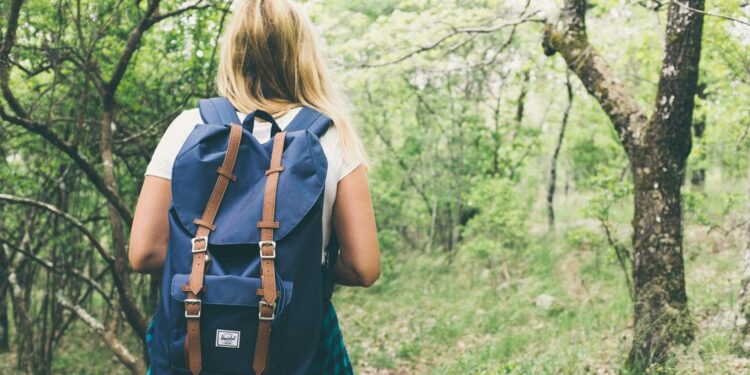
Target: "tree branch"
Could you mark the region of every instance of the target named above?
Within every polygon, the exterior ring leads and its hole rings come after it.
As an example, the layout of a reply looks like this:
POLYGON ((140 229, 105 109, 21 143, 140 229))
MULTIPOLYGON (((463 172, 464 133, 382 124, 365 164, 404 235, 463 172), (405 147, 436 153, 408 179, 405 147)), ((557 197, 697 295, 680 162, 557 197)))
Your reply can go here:
POLYGON ((14 44, 20 11, 23 0, 14 0, 11 4, 11 9, 8 19, 7 27, 0 51, 0 90, 2 90, 3 96, 15 116, 7 112, 4 107, 0 105, 0 118, 10 123, 21 126, 27 130, 40 136, 67 155, 79 166, 94 185, 117 210, 120 216, 128 223, 132 223, 132 215, 116 191, 110 189, 91 163, 85 160, 75 147, 71 146, 47 127, 32 120, 23 109, 11 90, 9 83, 9 69, 11 65, 10 53, 14 44))
POLYGON ((151 23, 154 24, 159 22, 167 18, 174 17, 184 13, 191 10, 197 10, 210 8, 213 4, 202 4, 204 0, 197 0, 196 2, 190 5, 179 8, 173 11, 161 14, 158 12, 151 17, 151 23))
POLYGON ((106 251, 97 240, 93 233, 86 228, 78 219, 56 207, 50 204, 28 198, 14 196, 12 195, 0 193, 0 201, 30 206, 43 209, 69 222, 89 240, 96 250, 109 265, 113 266, 113 261, 112 257, 108 255, 106 251))
POLYGON ((205 0, 196 0, 193 4, 165 13, 160 13, 159 8, 160 0, 150 0, 147 8, 145 14, 136 27, 131 33, 126 44, 125 48, 121 54, 115 69, 110 79, 105 85, 106 92, 105 99, 111 100, 114 96, 118 86, 121 81, 136 50, 144 33, 152 26, 165 19, 177 16, 189 11, 209 8, 213 5, 209 3, 203 4, 205 0))
POLYGON ((114 284, 118 292, 119 299, 123 310, 130 324, 137 333, 142 337, 145 335, 146 327, 146 322, 141 312, 139 311, 134 299, 130 287, 127 270, 123 268, 128 265, 109 256, 93 234, 77 219, 71 215, 50 204, 26 198, 5 194, 0 194, 0 201, 26 205, 43 209, 67 220, 87 238, 107 263, 112 273, 114 284))
POLYGON ((142 361, 131 353, 126 346, 122 342, 118 340, 115 330, 113 326, 108 329, 100 322, 79 305, 75 305, 67 298, 62 295, 62 293, 57 293, 55 296, 58 303, 65 308, 73 313, 102 338, 113 353, 125 366, 129 368, 132 374, 143 374, 147 371, 142 361))
POLYGON ((13 0, 10 5, 10 10, 7 21, 8 22, 5 34, 0 49, 0 90, 2 90, 3 95, 12 110, 20 117, 27 117, 25 113, 20 106, 18 101, 12 93, 8 84, 9 78, 9 70, 12 64, 10 55, 16 40, 16 34, 18 26, 18 21, 23 0, 13 0))
MULTIPOLYGON (((0 242, 5 244, 14 251, 18 252, 32 259, 50 272, 63 273, 64 269, 58 267, 53 263, 31 252, 13 244, 12 242, 0 236, 0 242)), ((109 305, 111 305, 111 300, 108 295, 108 294, 100 284, 95 280, 82 273, 80 270, 74 268, 68 269, 72 274, 90 285, 93 289, 97 291, 104 301, 109 305)))
MULTIPOLYGON (((664 152, 673 150, 686 158, 690 151, 691 145, 691 133, 692 114, 695 103, 695 96, 697 85, 701 46, 703 15, 672 2, 669 7, 665 50, 656 97, 655 110, 644 132, 648 134, 655 133, 653 127, 663 127, 666 131, 657 132, 668 135, 664 141, 667 146, 664 152)), ((704 0, 687 0, 687 7, 696 10, 702 10, 704 6, 704 0)))
POLYGON ((734 22, 747 26, 750 26, 750 22, 716 13, 709 12, 699 9, 693 8, 682 2, 677 0, 671 0, 670 3, 676 4, 682 8, 694 12, 704 15, 718 18, 734 22))
POLYGON ((131 33, 126 43, 125 48, 121 54, 115 69, 111 77, 104 85, 105 93, 103 100, 106 112, 108 104, 114 99, 115 93, 125 73, 145 31, 153 25, 152 16, 157 12, 160 0, 150 0, 145 14, 133 31, 131 33))
POLYGON ((93 165, 86 160, 78 151, 75 147, 70 145, 53 132, 47 126, 34 122, 29 119, 16 117, 11 115, 6 112, 4 107, 0 105, 0 118, 10 123, 18 125, 31 132, 40 136, 61 151, 70 157, 74 162, 84 173, 90 181, 105 198, 108 202, 114 206, 121 217, 128 223, 132 223, 132 214, 118 193, 108 187, 93 165))
POLYGON ((363 63, 355 66, 359 68, 370 68, 381 67, 396 64, 424 52, 429 51, 438 47, 448 40, 458 35, 465 34, 473 35, 474 34, 483 34, 492 33, 507 27, 514 27, 526 22, 542 22, 542 20, 533 17, 539 15, 539 11, 526 14, 522 14, 518 19, 501 23, 496 25, 485 27, 478 27, 452 28, 452 31, 446 34, 427 45, 415 49, 395 59, 383 62, 367 63, 363 63))
POLYGON ((590 43, 586 35, 585 16, 586 0, 566 0, 563 10, 561 26, 548 24, 545 30, 542 44, 545 50, 545 55, 550 56, 559 52, 565 61, 569 69, 577 75, 586 89, 599 103, 612 122, 626 151, 631 150, 637 143, 640 136, 640 128, 646 122, 647 117, 634 98, 606 61, 590 43))

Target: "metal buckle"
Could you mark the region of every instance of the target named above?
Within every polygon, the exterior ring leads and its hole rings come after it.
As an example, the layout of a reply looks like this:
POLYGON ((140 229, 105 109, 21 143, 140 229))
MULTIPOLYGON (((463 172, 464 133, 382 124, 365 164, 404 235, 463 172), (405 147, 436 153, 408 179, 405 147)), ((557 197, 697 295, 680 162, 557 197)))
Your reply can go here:
POLYGON ((201 309, 202 303, 200 299, 192 299, 188 298, 184 300, 185 305, 186 304, 197 304, 198 306, 198 313, 194 315, 189 314, 186 308, 185 312, 185 318, 190 319, 196 319, 200 318, 201 314, 201 309))
POLYGON ((192 253, 196 253, 207 252, 208 246, 208 236, 201 236, 199 237, 195 237, 191 239, 191 243, 192 247, 191 248, 192 253), (206 246, 202 249, 196 249, 195 246, 196 241, 204 241, 206 246))
POLYGON ((273 303, 268 303, 261 299, 259 302, 259 307, 258 318, 259 320, 263 320, 270 321, 274 319, 275 315, 275 302, 273 303), (261 306, 264 306, 262 305, 268 306, 272 308, 272 315, 269 317, 264 317, 262 314, 261 306))
POLYGON ((276 256, 276 242, 271 240, 272 241, 260 241, 258 242, 259 246, 260 258, 263 259, 274 259, 276 256), (274 252, 270 255, 264 255, 262 250, 264 246, 271 246, 274 252))

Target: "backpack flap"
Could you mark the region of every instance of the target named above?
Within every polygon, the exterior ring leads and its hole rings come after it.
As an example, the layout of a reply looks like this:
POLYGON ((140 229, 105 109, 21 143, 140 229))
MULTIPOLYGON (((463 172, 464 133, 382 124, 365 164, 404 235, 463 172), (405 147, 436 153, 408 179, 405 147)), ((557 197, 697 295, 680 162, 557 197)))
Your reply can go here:
MULTIPOLYGON (((211 293, 205 293, 202 298, 202 303, 208 305, 258 307, 260 298, 255 292, 261 285, 261 278, 227 275, 206 275, 205 280, 206 290, 211 290, 211 293)), ((292 287, 292 282, 282 280, 277 277, 277 288, 279 296, 276 314, 280 315, 284 307, 291 301, 293 288, 292 287)), ((182 303, 186 298, 186 294, 183 290, 183 286, 188 283, 190 274, 175 274, 172 280, 171 287, 171 297, 182 303)))
MULTIPOLYGON (((272 142, 260 144, 254 136, 245 129, 243 135, 234 172, 238 179, 229 185, 215 221, 216 230, 209 234, 209 243, 216 245, 251 244, 260 241, 260 233, 255 224, 261 220, 263 198, 267 177, 264 172, 269 168, 272 142)), ((195 127, 178 154, 173 167, 172 180, 173 208, 183 227, 191 234, 196 233, 197 228, 193 221, 202 215, 216 179, 217 169, 221 166, 226 150, 229 134, 229 125, 200 125, 195 127)), ((284 170, 280 173, 277 194, 276 220, 281 226, 274 232, 274 240, 279 241, 297 226, 307 213, 321 199, 327 170, 327 161, 317 137, 307 130, 287 132, 282 162, 284 170)))
POLYGON ((216 98, 204 99, 199 100, 199 111, 204 124, 227 124, 234 123, 239 124, 240 122, 236 110, 226 97, 217 97, 216 98))
MULTIPOLYGON (((243 375, 252 373, 252 357, 254 352, 258 330, 258 310, 260 298, 255 292, 262 284, 260 277, 249 277, 230 275, 206 275, 204 285, 207 291, 201 295, 200 324, 200 340, 203 374, 243 375)), ((178 273, 173 276, 169 292, 179 310, 172 317, 170 345, 173 351, 172 358, 172 369, 169 373, 181 374, 186 373, 185 340, 187 333, 187 320, 183 312, 182 305, 188 297, 183 288, 191 275, 178 273)), ((288 308, 292 297, 293 283, 277 279, 277 288, 279 293, 276 306, 275 315, 279 317, 271 323, 277 327, 283 323, 282 313, 288 308)))

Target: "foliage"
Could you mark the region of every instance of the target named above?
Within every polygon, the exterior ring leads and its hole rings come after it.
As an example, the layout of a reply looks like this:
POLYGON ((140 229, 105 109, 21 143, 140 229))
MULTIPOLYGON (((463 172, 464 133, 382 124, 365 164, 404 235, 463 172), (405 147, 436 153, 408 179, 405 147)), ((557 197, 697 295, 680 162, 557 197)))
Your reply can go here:
POLYGON ((512 181, 495 179, 478 182, 471 192, 467 204, 477 212, 466 224, 463 231, 464 244, 461 250, 475 255, 479 258, 488 260, 488 266, 494 264, 490 260, 497 258, 505 262, 516 259, 515 254, 522 255, 529 243, 527 222, 532 200, 512 185, 512 181))
MULTIPOLYGON (((484 1, 440 2, 421 0, 355 1, 304 1, 327 46, 327 56, 348 96, 357 126, 372 158, 370 177, 383 257, 383 274, 378 283, 366 291, 341 288, 334 294, 349 349, 359 372, 452 373, 605 373, 623 371, 632 312, 628 288, 613 242, 627 249, 632 207, 631 168, 606 115, 578 82, 574 82, 575 100, 559 160, 555 231, 547 232, 544 199, 550 161, 565 104, 565 67, 561 60, 544 58, 541 48, 542 17, 555 17, 556 7, 551 1, 484 1), (549 310, 536 302, 542 295, 554 298, 549 310)), ((0 101, 0 193, 50 204, 79 221, 101 247, 102 253, 68 220, 41 207, 0 200, 0 316, 0 343, 3 311, 9 312, 10 351, 0 355, 0 373, 17 367, 32 373, 99 373, 108 365, 128 373, 105 344, 91 339, 91 329, 54 301, 55 293, 63 293, 110 327, 133 354, 143 353, 137 325, 122 314, 124 303, 108 258, 127 254, 107 209, 113 202, 98 183, 111 167, 115 189, 124 208, 133 207, 153 148, 173 117, 213 93, 219 36, 228 22, 230 1, 202 1, 205 6, 163 19, 144 32, 108 107, 102 83, 114 76, 129 37, 147 11, 148 1, 25 1, 22 8, 16 44, 9 56, 9 88, 26 113, 16 113, 6 97, 0 101), (7 281, 13 269, 21 294, 14 295, 7 281), (71 148, 66 151, 44 134, 47 130, 71 148), (110 164, 103 152, 110 143, 114 156, 110 164), (49 271, 43 261, 52 263, 60 272, 49 271)), ((700 329, 696 342, 668 365, 671 372, 738 373, 749 369, 731 350, 726 316, 734 310, 745 219, 750 87, 750 39, 739 25, 714 17, 706 17, 700 80, 707 87, 699 99, 695 118, 705 118, 705 136, 694 139, 684 191, 685 246, 689 300, 700 329), (699 170, 707 172, 703 185, 692 185, 689 176, 699 170)), ((652 2, 592 1, 587 21, 590 37, 643 107, 652 105, 663 49, 664 10, 652 2)), ((147 320, 154 308, 158 279, 126 272, 135 307, 147 320)), ((722 0, 709 3, 711 12, 748 18, 748 9, 736 0, 722 0)), ((159 4, 162 14, 194 3, 165 0, 159 4)), ((0 4, 2 19, 10 14, 10 0, 0 4)))

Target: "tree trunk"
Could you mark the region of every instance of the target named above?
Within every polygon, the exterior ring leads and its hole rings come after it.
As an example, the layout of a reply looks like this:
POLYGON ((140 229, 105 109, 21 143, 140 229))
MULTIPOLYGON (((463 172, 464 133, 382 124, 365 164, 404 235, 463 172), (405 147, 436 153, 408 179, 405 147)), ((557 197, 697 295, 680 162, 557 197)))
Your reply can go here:
POLYGON ((562 146, 571 108, 573 103, 573 95, 572 86, 570 80, 569 72, 566 72, 566 89, 568 101, 564 111, 559 134, 552 158, 550 168, 547 196, 548 230, 553 231, 555 226, 554 203, 554 197, 556 189, 557 175, 557 167, 559 154, 562 146))
POLYGON ((655 363, 659 364, 666 361, 671 344, 689 343, 692 338, 692 325, 689 318, 682 251, 682 215, 681 188, 684 177, 684 160, 676 160, 663 151, 665 145, 658 145, 656 139, 649 139, 645 145, 644 153, 633 157, 632 161, 635 209, 633 223, 633 243, 634 247, 633 278, 635 295, 634 316, 634 337, 629 362, 637 368, 644 369, 655 363))
MULTIPOLYGON (((129 263, 126 245, 126 240, 121 219, 114 205, 108 204, 109 219, 112 238, 114 266, 113 274, 119 293, 120 304, 129 324, 145 344, 146 321, 138 307, 133 293, 129 277, 129 263)), ((101 125, 100 140, 100 151, 103 163, 104 179, 108 187, 114 191, 118 191, 117 182, 114 170, 114 156, 112 148, 112 126, 114 122, 113 108, 114 104, 113 99, 105 99, 104 106, 105 110, 101 125)))
MULTIPOLYGON (((692 117, 697 89, 703 23, 702 14, 689 11, 672 2, 669 8, 665 51, 656 102, 656 111, 643 131, 644 135, 638 151, 630 154, 634 183, 635 207, 633 240, 635 252, 633 274, 636 294, 634 340, 629 359, 631 364, 640 369, 649 367, 653 363, 661 364, 668 358, 670 345, 689 343, 692 339, 693 326, 689 318, 682 251, 682 205, 681 188, 684 182, 686 162, 691 148, 692 117)), ((703 0, 693 0, 688 5, 694 9, 703 9, 703 0)))
MULTIPOLYGON (((742 253, 742 272, 741 287, 738 299, 739 310, 736 322, 736 330, 735 345, 738 350, 746 355, 750 353, 750 220, 747 221, 746 228, 746 242, 744 250, 742 253)), ((748 196, 750 196, 750 166, 747 173, 748 179, 748 196)), ((750 203, 748 203, 746 215, 750 216, 750 203)))
MULTIPOLYGON (((693 129, 693 134, 697 143, 701 143, 703 139, 704 131, 705 133, 706 120, 705 116, 702 116, 694 122, 693 129)), ((698 168, 693 170, 691 177, 691 184, 696 187, 701 188, 704 186, 706 170, 702 166, 698 168)))
MULTIPOLYGON (((10 334, 9 332, 10 328, 8 316, 7 292, 8 290, 7 284, 3 284, 6 286, 4 288, 0 288, 0 353, 4 353, 10 351, 10 339, 9 341, 10 334)), ((6 280, 7 275, 5 271, 0 272, 0 277, 2 277, 2 280, 6 280)), ((4 251, 1 248, 0 251, 4 251)))
POLYGON ((630 162, 634 186, 633 243, 634 247, 633 276, 635 293, 634 314, 634 337, 628 363, 633 370, 640 372, 664 363, 675 345, 689 343, 693 337, 693 325, 690 319, 686 295, 682 251, 682 205, 681 188, 684 182, 686 161, 691 147, 691 130, 700 58, 704 0, 690 0, 683 3, 670 2, 667 20, 665 49, 653 115, 650 120, 605 60, 588 41, 585 20, 586 0, 566 0, 559 25, 550 23, 544 31, 543 48, 548 56, 559 52, 565 60, 569 69, 577 75, 589 93, 597 100, 612 122, 630 162))

